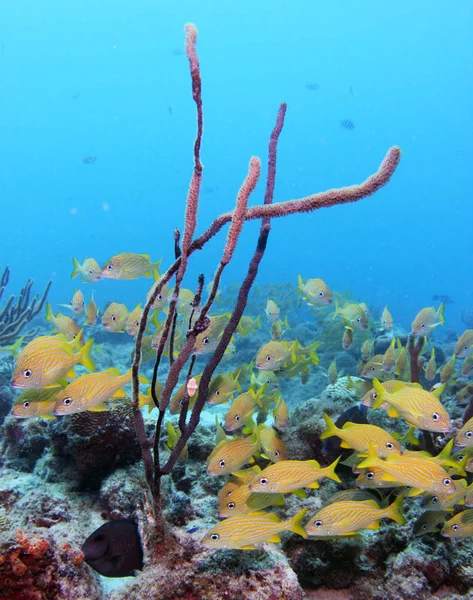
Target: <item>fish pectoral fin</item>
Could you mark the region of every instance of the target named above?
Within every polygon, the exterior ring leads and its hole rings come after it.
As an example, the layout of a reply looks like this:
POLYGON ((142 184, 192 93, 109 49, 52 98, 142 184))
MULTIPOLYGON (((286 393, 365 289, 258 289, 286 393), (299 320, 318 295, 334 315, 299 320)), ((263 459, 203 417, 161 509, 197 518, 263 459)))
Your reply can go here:
POLYGON ((122 398, 127 396, 127 395, 126 391, 122 388, 121 388, 115 392, 112 396, 112 398, 122 398))
POLYGON ((266 540, 268 542, 274 543, 278 543, 281 542, 281 538, 280 538, 279 534, 275 534, 266 540))
POLYGON ((390 407, 387 414, 388 414, 388 416, 392 418, 396 418, 400 417, 400 415, 398 411, 391 406, 390 407))
POLYGON ((297 496, 305 499, 307 496, 306 492, 302 489, 299 489, 292 492, 292 493, 297 496))
POLYGON ((75 378, 75 372, 73 368, 72 368, 67 372, 65 377, 71 379, 75 378))
POLYGON ((351 448, 351 447, 347 442, 343 441, 342 441, 340 445, 341 448, 346 448, 344 449, 351 448))
POLYGON ((108 410, 107 404, 101 403, 100 404, 90 407, 89 406, 87 410, 91 412, 103 412, 108 410))
POLYGON ((318 489, 320 487, 318 482, 316 481, 306 486, 308 488, 314 489, 318 489))
POLYGON ((419 495, 424 493, 424 490, 419 489, 415 488, 411 488, 408 494, 409 497, 411 497, 419 495))
POLYGON ((376 521, 366 526, 366 529, 374 530, 378 530, 380 529, 380 525, 379 521, 376 521))

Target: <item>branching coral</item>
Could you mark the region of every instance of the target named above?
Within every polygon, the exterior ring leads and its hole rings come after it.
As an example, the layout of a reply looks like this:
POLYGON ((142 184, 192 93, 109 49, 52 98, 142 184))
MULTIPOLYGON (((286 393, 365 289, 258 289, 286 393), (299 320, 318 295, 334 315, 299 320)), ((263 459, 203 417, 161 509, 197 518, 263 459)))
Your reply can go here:
POLYGON ((206 400, 211 377, 222 358, 246 306, 248 297, 266 248, 271 219, 356 201, 374 193, 389 181, 399 163, 401 152, 398 147, 390 148, 376 173, 358 185, 325 191, 300 199, 273 204, 278 140, 284 124, 286 103, 280 105, 275 126, 270 139, 266 191, 263 205, 248 207, 248 202, 260 176, 260 159, 254 156, 250 161, 248 174, 238 194, 235 209, 216 218, 200 237, 194 238, 197 220, 202 167, 200 156, 203 121, 199 60, 196 52, 197 32, 195 26, 188 24, 185 29, 186 35, 185 49, 189 60, 192 83, 192 92, 197 110, 197 134, 194 146, 194 168, 187 199, 182 247, 179 248, 180 232, 174 232, 175 261, 164 274, 153 290, 144 309, 137 337, 133 367, 133 402, 136 431, 141 445, 147 483, 152 493, 158 535, 162 534, 164 527, 162 517, 160 493, 162 476, 171 472, 182 450, 197 426, 206 400), (233 257, 244 222, 251 219, 262 219, 255 251, 249 265, 247 274, 240 287, 234 309, 215 351, 210 357, 200 379, 197 398, 192 410, 189 405, 189 396, 185 392, 179 422, 181 436, 166 463, 161 466, 159 448, 162 425, 171 395, 185 366, 191 361, 187 369, 187 381, 191 379, 194 359, 193 351, 197 335, 209 326, 208 314, 216 295, 222 272, 233 257), (187 268, 188 260, 193 252, 202 249, 209 240, 219 232, 227 222, 230 226, 224 250, 215 274, 209 298, 200 311, 200 297, 203 285, 203 274, 200 279, 194 301, 195 314, 190 318, 186 341, 176 359, 170 352, 170 367, 160 399, 156 397, 154 390, 159 365, 168 339, 172 346, 179 289, 187 268), (152 388, 154 401, 159 410, 154 443, 147 437, 142 414, 139 408, 139 374, 142 342, 151 308, 162 289, 175 276, 174 291, 157 354, 152 388))
MULTIPOLYGON (((42 309, 47 297, 52 282, 49 281, 41 296, 38 292, 31 301, 31 292, 34 281, 29 278, 24 286, 21 290, 16 303, 14 294, 7 300, 4 306, 0 311, 0 346, 5 346, 14 343, 23 329, 42 309)), ((9 282, 10 270, 7 265, 0 280, 0 300, 9 282)), ((27 332, 24 338, 29 339, 35 337, 38 333, 37 329, 27 332)))

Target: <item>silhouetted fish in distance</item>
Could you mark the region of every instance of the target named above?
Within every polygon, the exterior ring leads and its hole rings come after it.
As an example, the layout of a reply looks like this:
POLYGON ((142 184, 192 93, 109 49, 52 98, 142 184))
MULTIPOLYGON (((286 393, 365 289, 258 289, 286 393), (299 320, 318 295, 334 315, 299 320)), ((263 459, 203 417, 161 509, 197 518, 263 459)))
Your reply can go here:
MULTIPOLYGON (((335 425, 339 428, 343 428, 343 425, 349 422, 361 424, 369 424, 369 423, 366 417, 366 407, 361 407, 363 411, 361 410, 359 405, 354 405, 342 413, 335 422, 335 425)), ((332 459, 336 458, 342 454, 349 454, 353 451, 351 449, 347 451, 340 448, 341 438, 335 437, 326 438, 323 442, 322 453, 332 459)))
POLYGON ((348 130, 352 130, 355 128, 355 124, 349 119, 345 119, 340 121, 340 126, 348 130))
POLYGON ((85 562, 102 576, 109 577, 123 577, 134 576, 136 570, 143 570, 143 551, 138 531, 137 524, 129 520, 118 520, 106 523, 93 532, 86 540, 82 547, 85 562))
POLYGON ((83 162, 85 164, 90 164, 94 163, 97 159, 98 158, 94 155, 86 155, 83 159, 82 163, 83 162))
POLYGON ((317 91, 319 88, 320 90, 320 85, 315 82, 310 82, 306 84, 306 89, 310 91, 317 91))
POLYGON ((432 296, 432 300, 437 302, 441 302, 445 304, 453 304, 454 302, 448 295, 444 295, 440 294, 438 295, 434 295, 432 296))

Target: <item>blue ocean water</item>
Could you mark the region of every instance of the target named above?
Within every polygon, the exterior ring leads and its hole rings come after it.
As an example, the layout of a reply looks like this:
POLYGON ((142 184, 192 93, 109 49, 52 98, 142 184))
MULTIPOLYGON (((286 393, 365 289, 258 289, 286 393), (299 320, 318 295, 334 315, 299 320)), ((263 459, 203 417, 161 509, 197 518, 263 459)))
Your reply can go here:
MULTIPOLYGON (((167 265, 173 258, 172 230, 182 225, 185 198, 191 174, 195 119, 187 60, 183 52, 183 23, 193 21, 199 29, 198 50, 202 68, 205 129, 202 157, 205 170, 198 229, 202 230, 220 212, 231 209, 252 154, 266 162, 268 140, 280 101, 288 102, 286 123, 280 142, 275 202, 303 196, 320 190, 357 183, 375 171, 389 146, 399 145, 403 152, 402 163, 387 187, 361 202, 275 222, 258 281, 271 283, 296 282, 298 277, 322 277, 333 290, 351 290, 355 297, 381 309, 387 301, 393 314, 406 328, 421 307, 432 304, 432 294, 448 294, 456 303, 447 307, 447 324, 460 330, 459 310, 473 305, 472 271, 471 198, 473 187, 471 132, 473 128, 473 6, 464 0, 451 6, 437 0, 383 4, 375 1, 326 3, 295 0, 289 4, 270 0, 230 2, 81 1, 28 3, 3 0, 0 5, 0 129, 1 265, 9 264, 12 270, 11 289, 20 287, 28 276, 35 278, 38 288, 53 278, 52 304, 69 302, 76 282, 69 279, 73 258, 95 257, 101 264, 117 252, 145 252, 167 265), (350 131, 339 124, 349 118, 356 126, 350 131), (93 164, 83 164, 86 154, 98 157, 93 164)), ((149 287, 149 279, 134 282, 102 281, 93 287, 99 305, 115 299, 133 308, 149 287)), ((245 228, 238 253, 224 280, 241 280, 257 236, 257 224, 251 223, 245 228)), ((186 285, 190 288, 201 270, 211 279, 224 242, 223 233, 193 262, 186 285)), ((265 187, 262 180, 251 202, 261 203, 265 187)), ((92 286, 83 286, 87 299, 92 286)))

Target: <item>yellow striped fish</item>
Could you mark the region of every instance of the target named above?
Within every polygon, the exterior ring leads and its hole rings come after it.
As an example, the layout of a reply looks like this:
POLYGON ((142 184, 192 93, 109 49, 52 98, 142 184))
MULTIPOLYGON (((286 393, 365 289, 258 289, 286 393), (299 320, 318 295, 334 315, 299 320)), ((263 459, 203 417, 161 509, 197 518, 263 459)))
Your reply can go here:
POLYGON ((473 375, 473 355, 468 355, 463 362, 461 371, 462 375, 466 377, 471 375, 472 373, 473 375))
POLYGON ((53 418, 53 413, 56 401, 56 397, 58 392, 58 388, 48 388, 46 389, 34 389, 24 390, 16 400, 11 410, 10 415, 17 418, 28 418, 32 417, 53 418))
POLYGON ((57 394, 54 412, 55 416, 73 414, 88 411, 103 411, 107 410, 106 401, 112 398, 120 398, 126 396, 126 392, 121 388, 125 385, 131 382, 131 369, 126 373, 122 375, 119 370, 112 367, 105 371, 86 374, 79 377, 69 384, 57 394))
POLYGON ((301 275, 298 275, 298 293, 302 295, 302 299, 306 301, 309 306, 321 306, 333 303, 332 302, 333 293, 322 279, 316 278, 309 279, 304 283, 301 275))
POLYGON ((96 324, 99 312, 96 304, 94 300, 93 293, 91 299, 86 308, 85 315, 86 319, 85 321, 85 325, 92 326, 96 324))
POLYGON ((207 403, 211 405, 216 405, 228 402, 234 395, 237 391, 241 392, 241 388, 237 380, 232 373, 226 373, 215 376, 210 382, 207 403))
POLYGON ((457 341, 455 347, 455 356, 458 358, 465 358, 473 354, 473 329, 469 329, 464 332, 457 341))
POLYGON ((280 439, 275 430, 263 424, 258 426, 258 435, 262 449, 264 450, 262 457, 270 460, 274 463, 283 460, 287 460, 288 456, 287 448, 282 440, 280 439))
POLYGON ((249 488, 248 484, 242 484, 235 489, 231 489, 222 495, 219 500, 219 517, 224 518, 236 516, 262 510, 270 506, 281 506, 285 504, 284 498, 282 494, 257 494, 252 492, 249 488))
POLYGON ((468 447, 473 446, 473 416, 465 423, 457 433, 455 437, 454 446, 457 447, 468 447))
POLYGON ((245 549, 254 549, 256 545, 265 542, 271 542, 276 543, 281 541, 279 534, 285 531, 291 531, 297 533, 303 537, 308 537, 301 524, 308 508, 304 508, 291 519, 282 523, 278 516, 272 513, 256 512, 229 518, 220 523, 206 534, 202 541, 203 545, 210 548, 245 549))
POLYGON ((107 331, 114 332, 124 332, 127 324, 128 315, 128 311, 125 305, 112 302, 106 309, 102 317, 102 325, 107 331))
POLYGON ((446 537, 461 539, 467 538, 473 536, 473 508, 459 513, 446 522, 441 531, 442 535, 446 537))
MULTIPOLYGON (((368 407, 372 408, 378 396, 376 391, 373 386, 361 399, 361 404, 368 407)), ((386 381, 380 382, 382 386, 388 393, 392 393, 394 389, 399 387, 399 380, 390 380, 386 381)), ((405 386, 412 387, 416 387, 422 389, 421 385, 417 383, 403 382, 405 386)), ((385 402, 378 407, 388 412, 390 409, 390 404, 387 402, 385 402)))
POLYGON ((361 529, 380 529, 379 520, 386 518, 391 519, 401 524, 405 523, 402 508, 404 496, 400 495, 391 505, 381 509, 375 500, 351 501, 339 501, 322 508, 308 523, 305 528, 306 532, 310 536, 348 536, 356 534, 361 529))
MULTIPOLYGON (((46 305, 46 321, 51 323, 57 333, 62 333, 66 337, 68 341, 73 341, 81 330, 78 324, 71 318, 59 312, 54 316, 51 305, 48 301, 46 305)), ((81 344, 84 345, 84 337, 82 333, 81 338, 81 344)))
POLYGON ((341 481, 335 472, 335 468, 341 458, 339 457, 329 467, 321 468, 319 463, 314 460, 308 460, 304 461, 292 460, 280 461, 265 468, 260 474, 255 476, 249 485, 252 491, 260 493, 289 493, 304 488, 319 488, 318 480, 327 477, 340 483, 341 481))
POLYGON ((425 376, 426 380, 430 382, 434 380, 436 376, 437 372, 437 367, 435 355, 435 348, 432 348, 431 352, 431 356, 429 360, 425 366, 424 365, 425 376))
POLYGON ((62 335, 57 336, 40 336, 27 344, 18 357, 11 383, 12 387, 28 389, 37 388, 44 388, 53 384, 63 377, 74 378, 75 374, 73 368, 78 362, 90 370, 94 370, 95 366, 90 355, 93 339, 89 340, 78 352, 74 354, 74 347, 77 347, 78 339, 70 343, 62 335))
POLYGON ((243 466, 251 461, 253 456, 258 449, 259 445, 255 437, 248 437, 244 438, 239 437, 228 440, 222 440, 214 449, 207 459, 207 471, 209 475, 225 475, 238 470, 243 466))
POLYGON ((229 432, 240 429, 250 421, 254 413, 257 406, 261 406, 261 396, 264 391, 264 387, 261 387, 257 394, 251 389, 247 392, 240 394, 233 402, 230 408, 225 415, 225 429, 229 432))
POLYGON ((402 448, 398 441, 383 429, 374 425, 364 424, 359 424, 348 422, 343 425, 343 428, 338 428, 328 415, 324 414, 327 429, 321 434, 320 439, 325 439, 334 436, 339 437, 342 441, 340 445, 343 448, 351 448, 359 452, 367 452, 371 444, 374 448, 379 458, 386 458, 392 454, 402 455, 402 448))
POLYGON ((446 363, 443 366, 439 371, 440 375, 440 381, 442 384, 446 383, 451 380, 454 375, 455 371, 455 362, 456 358, 454 353, 450 360, 446 363))
POLYGON ((101 273, 104 278, 117 279, 123 280, 134 279, 142 276, 147 277, 152 277, 154 272, 158 271, 161 261, 152 263, 148 254, 122 253, 112 257, 102 266, 101 273))
POLYGON ((378 378, 382 376, 384 372, 384 355, 379 354, 372 357, 364 366, 362 371, 361 376, 368 379, 378 378))
POLYGON ((401 483, 407 487, 413 488, 411 495, 415 495, 422 492, 430 492, 434 494, 443 493, 454 494, 458 489, 458 485, 441 466, 425 458, 417 457, 407 457, 394 455, 385 460, 380 459, 376 454, 374 448, 370 446, 368 457, 357 465, 358 468, 368 468, 377 467, 383 470, 381 479, 385 481, 392 482, 401 483))
MULTIPOLYGON (((172 397, 169 405, 170 415, 179 414, 181 411, 184 394, 187 388, 187 384, 185 381, 178 389, 172 397)), ((193 396, 189 398, 189 408, 193 408, 198 396, 198 387, 193 396)), ((196 383, 199 384, 202 374, 195 376, 196 383)))
POLYGON ((383 479, 384 471, 380 468, 375 466, 368 468, 359 468, 358 466, 354 469, 354 473, 358 475, 355 482, 358 487, 363 488, 373 489, 399 487, 404 487, 403 483, 396 481, 387 481, 383 479))
POLYGON ((276 400, 276 404, 273 410, 272 414, 274 421, 274 425, 278 430, 283 431, 287 427, 289 419, 289 411, 286 403, 283 399, 279 393, 276 400))
POLYGON ((416 316, 411 326, 411 334, 414 335, 428 336, 434 328, 445 323, 444 312, 445 305, 442 302, 438 310, 433 307, 427 307, 422 309, 416 316))
POLYGON ((141 307, 141 302, 127 315, 126 329, 126 333, 134 337, 137 333, 140 325, 141 318, 143 314, 143 310, 141 307))
POLYGON ((81 290, 76 290, 73 295, 73 297, 71 301, 71 305, 73 312, 76 316, 80 316, 84 311, 85 303, 84 296, 81 290))
POLYGON ((385 402, 389 403, 391 407, 387 416, 394 417, 401 416, 408 424, 424 430, 442 433, 448 433, 451 429, 451 421, 447 412, 438 399, 443 391, 444 387, 443 385, 432 393, 417 387, 407 386, 401 382, 394 386, 391 393, 388 392, 375 377, 373 384, 377 397, 373 405, 374 410, 385 402))
POLYGON ((424 498, 421 503, 421 507, 429 511, 445 510, 446 511, 452 510, 456 505, 465 504, 466 497, 468 490, 466 480, 460 478, 457 482, 459 488, 458 491, 452 494, 445 494, 443 493, 434 495, 430 495, 424 498))

